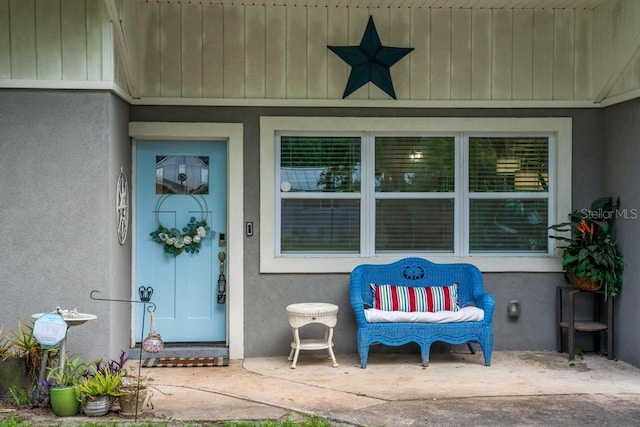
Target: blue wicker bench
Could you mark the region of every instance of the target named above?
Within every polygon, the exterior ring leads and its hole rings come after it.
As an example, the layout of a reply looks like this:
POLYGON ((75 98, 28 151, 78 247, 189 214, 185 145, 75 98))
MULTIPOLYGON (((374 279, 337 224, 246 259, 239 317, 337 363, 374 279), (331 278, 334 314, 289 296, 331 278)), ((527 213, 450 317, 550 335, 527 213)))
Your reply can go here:
MULTIPOLYGON (((365 264, 357 266, 350 275, 350 301, 357 323, 357 345, 362 368, 366 368, 370 344, 378 343, 391 346, 400 346, 415 341, 420 347, 423 366, 428 366, 430 345, 437 341, 453 344, 467 344, 472 353, 475 353, 471 343, 478 343, 482 349, 486 366, 490 366, 493 341, 492 320, 495 303, 495 296, 484 292, 482 275, 478 268, 471 264, 460 263, 452 264, 437 264, 421 258, 406 258, 390 264, 365 264), (458 301, 460 307, 476 307, 484 311, 482 320, 470 321, 456 321, 441 323, 420 320, 402 321, 386 321, 368 322, 364 309, 371 309, 374 297, 371 284, 415 287, 448 286, 458 283, 458 301)), ((393 311, 389 314, 408 314, 393 311)))

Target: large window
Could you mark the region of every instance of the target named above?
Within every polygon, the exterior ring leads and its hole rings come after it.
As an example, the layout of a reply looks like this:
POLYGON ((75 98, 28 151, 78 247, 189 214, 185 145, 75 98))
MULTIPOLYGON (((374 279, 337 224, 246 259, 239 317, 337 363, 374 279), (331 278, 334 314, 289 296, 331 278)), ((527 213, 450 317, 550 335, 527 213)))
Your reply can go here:
POLYGON ((359 136, 339 135, 298 135, 278 134, 279 208, 280 254, 359 254, 430 253, 469 254, 482 253, 499 255, 548 253, 549 167, 554 138, 550 135, 519 135, 481 136, 463 133, 455 135, 384 136, 365 132, 359 136))
POLYGON ((487 264, 494 271, 534 271, 550 264, 542 260, 554 258, 554 241, 548 237, 548 226, 556 222, 560 212, 568 212, 570 204, 570 119, 521 119, 518 123, 508 119, 459 120, 455 119, 316 119, 285 118, 287 125, 278 130, 279 118, 263 118, 261 160, 261 224, 265 231, 261 235, 261 271, 349 271, 364 258, 377 258, 379 263, 407 256, 419 256, 447 262, 473 257, 474 263, 487 264), (557 163, 566 168, 558 173, 557 163))

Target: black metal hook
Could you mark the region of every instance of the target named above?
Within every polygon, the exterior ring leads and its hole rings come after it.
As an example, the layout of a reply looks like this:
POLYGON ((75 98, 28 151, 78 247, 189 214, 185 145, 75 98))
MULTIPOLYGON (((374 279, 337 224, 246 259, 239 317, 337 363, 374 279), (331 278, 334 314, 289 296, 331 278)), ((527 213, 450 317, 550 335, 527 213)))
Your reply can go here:
MULTIPOLYGON (((89 297, 94 300, 101 301, 118 302, 144 304, 144 309, 150 313, 156 312, 156 304, 150 301, 154 289, 150 286, 145 287, 141 285, 138 290, 140 297, 140 301, 102 298, 97 297, 93 295, 101 292, 97 290, 92 290, 89 297)), ((136 389, 136 407, 135 411, 134 422, 137 422, 138 410, 138 400, 142 362, 142 345, 140 351, 138 370, 138 386, 136 389)), ((143 312, 142 321, 142 336, 144 335, 145 321, 145 316, 143 312)))
POLYGON ((156 308, 155 303, 151 302, 150 299, 153 292, 153 287, 145 287, 147 288, 141 286, 139 289, 139 293, 141 297, 141 301, 129 300, 116 299, 100 298, 93 295, 101 292, 97 290, 92 290, 90 294, 90 298, 94 300, 102 301, 119 302, 131 303, 144 304, 148 305, 147 310, 149 312, 155 312, 156 308), (145 293, 143 299, 143 289, 145 293))

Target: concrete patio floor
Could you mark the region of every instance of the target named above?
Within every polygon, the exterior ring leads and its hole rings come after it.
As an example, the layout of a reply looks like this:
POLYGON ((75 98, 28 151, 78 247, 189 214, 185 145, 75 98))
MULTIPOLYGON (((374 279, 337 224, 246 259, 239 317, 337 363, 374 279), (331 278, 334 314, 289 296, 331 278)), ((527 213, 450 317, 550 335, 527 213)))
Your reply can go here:
MULTIPOLYGON (((228 367, 203 368, 142 368, 154 380, 153 408, 145 406, 137 421, 165 421, 170 425, 203 424, 226 420, 271 420, 298 419, 307 414, 330 418, 335 426, 602 426, 640 426, 640 370, 626 363, 590 354, 570 365, 565 354, 550 352, 494 352, 491 367, 485 367, 481 352, 474 355, 465 352, 432 354, 429 367, 423 368, 416 354, 372 353, 366 369, 361 369, 356 354, 337 354, 339 366, 334 369, 324 353, 302 352, 295 370, 285 356, 232 360, 228 367)), ((73 424, 84 421, 133 421, 114 414, 101 420, 76 417, 49 420, 73 424)))

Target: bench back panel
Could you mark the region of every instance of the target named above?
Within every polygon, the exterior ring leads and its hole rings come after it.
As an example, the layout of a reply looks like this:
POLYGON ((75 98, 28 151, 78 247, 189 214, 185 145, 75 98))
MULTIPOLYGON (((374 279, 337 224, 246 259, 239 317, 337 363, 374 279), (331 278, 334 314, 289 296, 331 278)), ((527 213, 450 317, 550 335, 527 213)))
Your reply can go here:
POLYGON ((458 282, 459 305, 464 306, 471 302, 477 303, 477 297, 484 292, 481 272, 474 265, 462 263, 452 264, 437 264, 421 258, 406 258, 390 264, 364 264, 355 268, 352 273, 352 286, 357 285, 353 281, 359 282, 361 296, 364 306, 372 306, 373 296, 370 284, 419 287, 442 286, 448 286, 458 282))

